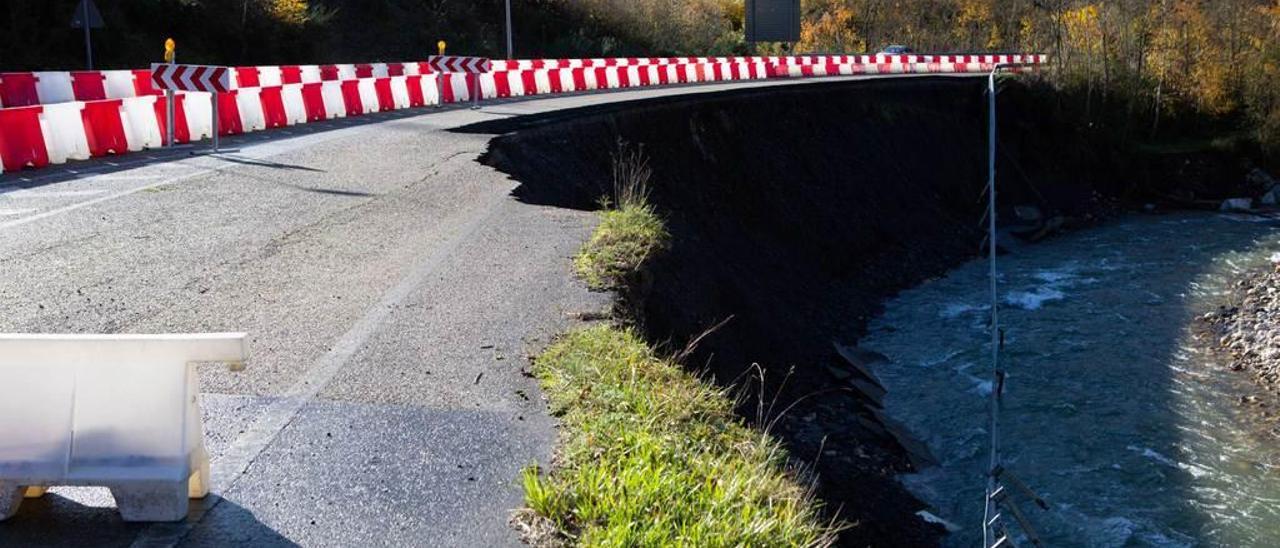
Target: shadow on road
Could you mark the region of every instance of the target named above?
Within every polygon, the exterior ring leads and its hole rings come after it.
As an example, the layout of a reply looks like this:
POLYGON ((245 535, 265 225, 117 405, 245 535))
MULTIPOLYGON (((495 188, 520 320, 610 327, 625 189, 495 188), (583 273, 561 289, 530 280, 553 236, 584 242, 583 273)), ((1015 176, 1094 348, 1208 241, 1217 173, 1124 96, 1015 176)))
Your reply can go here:
MULTIPOLYGON (((26 499, 15 516, 0 524, 0 546, 45 547, 123 547, 133 545, 138 536, 153 527, 166 527, 168 524, 129 523, 122 520, 107 491, 101 488, 77 488, 77 499, 82 492, 92 504, 85 504, 53 492, 37 499, 26 499)), ((264 546, 281 547, 297 545, 261 522, 249 511, 226 499, 212 496, 204 500, 192 500, 190 516, 200 515, 209 506, 216 502, 219 521, 234 522, 235 527, 225 528, 222 538, 217 539, 216 545, 264 546)), ((179 523, 171 526, 181 528, 183 524, 179 523)), ((178 546, 192 543, 178 542, 178 546)), ((206 545, 204 541, 193 544, 206 545)))

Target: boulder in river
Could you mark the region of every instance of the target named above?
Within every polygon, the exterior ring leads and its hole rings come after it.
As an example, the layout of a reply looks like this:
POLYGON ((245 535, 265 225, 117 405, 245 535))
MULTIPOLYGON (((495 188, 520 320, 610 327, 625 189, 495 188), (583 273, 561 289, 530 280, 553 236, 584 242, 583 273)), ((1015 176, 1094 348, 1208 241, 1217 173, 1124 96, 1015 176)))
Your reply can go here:
POLYGON ((1252 198, 1231 198, 1223 201, 1220 207, 1220 211, 1249 211, 1252 207, 1252 198))
POLYGON ((833 346, 837 352, 844 360, 848 366, 871 382, 883 391, 883 385, 871 370, 871 366, 880 363, 889 363, 888 358, 880 353, 851 346, 842 345, 833 341, 833 346))

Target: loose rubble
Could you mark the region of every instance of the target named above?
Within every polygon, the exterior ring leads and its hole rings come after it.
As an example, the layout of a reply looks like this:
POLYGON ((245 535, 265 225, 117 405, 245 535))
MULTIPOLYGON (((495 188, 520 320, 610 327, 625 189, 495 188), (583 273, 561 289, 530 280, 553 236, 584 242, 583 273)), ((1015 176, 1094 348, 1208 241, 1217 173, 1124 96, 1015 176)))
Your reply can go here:
POLYGON ((1250 273, 1237 281, 1229 305, 1225 305, 1200 317, 1200 321, 1207 327, 1212 338, 1209 344, 1228 358, 1229 366, 1232 370, 1248 372, 1258 384, 1272 391, 1280 392, 1280 263, 1273 263, 1270 268, 1250 273))

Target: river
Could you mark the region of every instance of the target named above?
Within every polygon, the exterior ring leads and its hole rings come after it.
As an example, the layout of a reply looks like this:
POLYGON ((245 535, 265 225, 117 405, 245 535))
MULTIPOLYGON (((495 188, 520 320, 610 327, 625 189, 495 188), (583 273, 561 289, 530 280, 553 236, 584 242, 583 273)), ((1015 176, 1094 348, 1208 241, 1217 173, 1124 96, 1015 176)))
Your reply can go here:
MULTIPOLYGON (((1280 440, 1262 426, 1255 409, 1237 404, 1240 394, 1260 394, 1245 374, 1231 372, 1193 341, 1193 319, 1219 304, 1234 273, 1267 263, 1280 249, 1280 223, 1252 216, 1198 213, 1135 216, 1016 250, 999 258, 1001 322, 1006 331, 1005 367, 1008 372, 1000 429, 1006 466, 1050 503, 1050 511, 1041 511, 1023 497, 1018 503, 1049 546, 1280 546, 1280 440)), ((987 397, 991 389, 988 332, 989 299, 986 261, 975 261, 891 299, 859 345, 886 354, 892 362, 874 369, 887 390, 885 411, 927 443, 940 465, 901 478, 911 491, 933 507, 933 512, 960 527, 946 542, 952 546, 980 546, 988 439, 987 397)))

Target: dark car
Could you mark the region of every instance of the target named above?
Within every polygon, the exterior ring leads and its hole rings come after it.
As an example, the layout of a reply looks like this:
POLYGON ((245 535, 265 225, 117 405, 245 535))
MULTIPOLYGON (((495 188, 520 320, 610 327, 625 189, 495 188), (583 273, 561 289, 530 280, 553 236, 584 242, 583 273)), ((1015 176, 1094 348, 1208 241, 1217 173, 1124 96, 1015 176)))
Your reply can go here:
POLYGON ((914 50, 907 46, 894 44, 896 45, 890 45, 882 49, 879 53, 883 54, 898 55, 914 53, 914 50))

